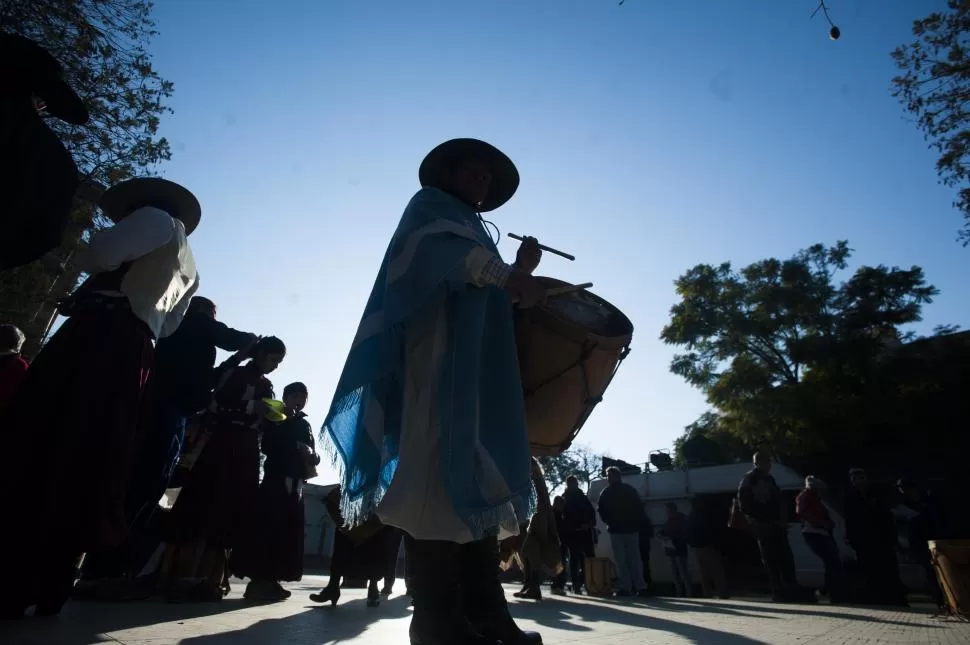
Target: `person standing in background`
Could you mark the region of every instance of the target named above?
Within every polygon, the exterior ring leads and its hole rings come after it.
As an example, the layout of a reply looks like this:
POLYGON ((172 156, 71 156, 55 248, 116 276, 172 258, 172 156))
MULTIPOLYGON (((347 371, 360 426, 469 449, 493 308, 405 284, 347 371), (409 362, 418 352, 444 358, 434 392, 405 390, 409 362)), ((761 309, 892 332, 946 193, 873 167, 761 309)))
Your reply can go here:
POLYGON ((737 498, 742 511, 755 532, 764 565, 768 576, 774 602, 789 602, 807 599, 805 592, 797 583, 794 560, 788 538, 788 525, 783 512, 781 491, 770 472, 772 464, 771 459, 763 453, 756 453, 753 458, 754 468, 745 475, 739 486, 737 498))
POLYGON ((868 600, 873 603, 895 606, 907 606, 904 587, 901 581, 896 550, 898 537, 892 512, 884 501, 870 486, 867 472, 861 468, 852 468, 849 473, 851 488, 846 492, 845 506, 846 538, 854 550, 866 581, 868 600))
POLYGON ((943 522, 938 509, 924 489, 915 480, 904 478, 897 480, 897 488, 903 499, 904 506, 915 514, 908 519, 906 535, 910 557, 922 568, 926 579, 926 589, 936 605, 939 612, 945 609, 944 596, 934 569, 928 544, 930 540, 945 538, 943 530, 943 522))
POLYGON ((643 573, 644 579, 648 592, 652 592, 653 583, 651 565, 650 559, 652 542, 655 536, 654 526, 644 506, 643 521, 638 535, 639 545, 639 550, 643 566, 643 573))
POLYGON ((617 568, 617 587, 616 596, 621 597, 629 597, 635 594, 642 596, 647 594, 646 584, 643 577, 643 565, 640 557, 639 542, 639 532, 642 526, 644 513, 642 501, 637 490, 623 481, 620 471, 614 467, 607 470, 609 484, 599 498, 599 514, 608 527, 609 533, 617 568))
POLYGON ((29 364, 21 354, 22 347, 25 341, 25 336, 19 328, 11 324, 2 324, 0 328, 0 414, 7 403, 13 399, 27 375, 29 364))
POLYGON ((725 572, 723 559, 720 549, 720 540, 708 514, 702 498, 696 497, 692 500, 692 510, 687 519, 687 543, 694 555, 699 569, 703 592, 706 597, 730 598, 730 593, 725 572))
POLYGON ((676 503, 670 502, 666 504, 667 519, 662 531, 664 550, 672 571, 672 576, 677 594, 682 597, 692 597, 692 584, 688 564, 687 537, 687 517, 677 509, 676 503))
POLYGON ((581 489, 577 477, 569 476, 566 480, 566 489, 563 495, 562 532, 562 539, 568 553, 569 569, 573 593, 580 594, 585 586, 585 559, 594 556, 594 540, 596 520, 596 511, 585 492, 581 489))

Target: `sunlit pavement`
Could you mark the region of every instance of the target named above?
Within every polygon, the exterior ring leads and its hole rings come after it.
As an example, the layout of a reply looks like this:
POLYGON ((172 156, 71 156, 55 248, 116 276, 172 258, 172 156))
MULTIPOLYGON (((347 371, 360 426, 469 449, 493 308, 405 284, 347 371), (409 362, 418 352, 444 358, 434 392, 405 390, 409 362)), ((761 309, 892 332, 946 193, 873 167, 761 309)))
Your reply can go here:
MULTIPOLYGON (((582 597, 549 597, 540 603, 514 602, 512 611, 523 627, 541 631, 547 644, 596 643, 615 645, 639 643, 737 645, 768 644, 897 644, 964 645, 970 642, 970 624, 931 618, 925 609, 892 610, 852 607, 777 605, 761 601, 743 600, 717 601, 656 598, 640 602, 618 602, 582 597)), ((288 587, 294 594, 287 602, 253 606, 242 599, 243 584, 235 583, 231 594, 221 603, 202 605, 174 605, 161 602, 105 603, 70 603, 58 619, 27 619, 16 623, 0 624, 0 645, 91 645, 107 643, 130 645, 313 645, 339 642, 366 645, 406 645, 410 611, 406 599, 396 595, 377 608, 366 608, 363 590, 346 590, 337 608, 315 606, 306 597, 326 580, 314 575, 288 587)))

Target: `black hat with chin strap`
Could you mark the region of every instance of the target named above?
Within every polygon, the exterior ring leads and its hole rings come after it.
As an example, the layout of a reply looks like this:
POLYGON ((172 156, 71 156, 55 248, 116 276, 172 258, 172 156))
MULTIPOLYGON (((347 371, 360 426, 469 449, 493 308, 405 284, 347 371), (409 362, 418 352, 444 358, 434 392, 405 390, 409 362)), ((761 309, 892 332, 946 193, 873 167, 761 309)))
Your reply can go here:
POLYGON ((520 180, 518 171, 509 157, 492 145, 478 139, 466 138, 460 138, 447 141, 435 147, 423 160, 419 169, 419 181, 423 187, 445 188, 454 169, 463 163, 478 162, 488 166, 491 179, 487 196, 479 206, 479 212, 487 212, 497 209, 509 200, 517 190, 520 180))

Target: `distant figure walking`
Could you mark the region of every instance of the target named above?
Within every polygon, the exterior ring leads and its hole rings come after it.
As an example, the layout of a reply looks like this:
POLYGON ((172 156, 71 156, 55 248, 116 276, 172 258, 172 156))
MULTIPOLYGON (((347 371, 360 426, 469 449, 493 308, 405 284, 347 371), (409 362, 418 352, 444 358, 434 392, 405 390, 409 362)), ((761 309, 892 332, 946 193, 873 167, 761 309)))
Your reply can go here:
POLYGON ((796 499, 796 514, 802 522, 802 534, 806 543, 815 555, 822 560, 825 570, 825 588, 832 603, 840 603, 848 601, 848 586, 837 544, 833 535, 835 525, 823 501, 822 492, 825 488, 824 482, 812 476, 807 476, 805 482, 805 486, 796 499))

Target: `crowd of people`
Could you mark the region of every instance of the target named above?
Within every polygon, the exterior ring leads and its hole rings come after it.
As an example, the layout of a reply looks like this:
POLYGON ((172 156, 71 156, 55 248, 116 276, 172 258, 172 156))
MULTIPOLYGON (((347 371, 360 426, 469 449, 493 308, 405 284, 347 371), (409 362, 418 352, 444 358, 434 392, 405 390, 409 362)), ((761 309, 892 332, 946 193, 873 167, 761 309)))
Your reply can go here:
MULTIPOLYGON (((0 535, 6 577, 0 589, 0 618, 56 615, 72 594, 90 600, 141 597, 159 592, 178 602, 216 601, 227 592, 229 573, 248 578, 247 599, 278 602, 290 594, 280 583, 302 577, 305 484, 319 463, 313 433, 303 414, 309 392, 301 382, 286 385, 278 402, 269 378, 288 353, 282 339, 231 329, 217 320, 215 302, 198 295, 200 280, 189 237, 201 221, 202 207, 189 189, 166 179, 147 177, 124 180, 101 193, 96 204, 114 226, 92 233, 71 259, 86 278, 57 308, 64 321, 29 365, 20 355, 24 335, 9 325, 0 329, 0 420, 10 460, 0 472, 0 506, 13 521, 0 535), (170 510, 158 503, 171 486, 180 490, 170 510), (217 349, 235 353, 216 367, 217 349)), ((337 604, 342 580, 355 575, 367 581, 369 605, 391 590, 387 564, 405 542, 408 590, 415 604, 409 633, 412 645, 537 645, 542 636, 521 630, 511 616, 499 577, 503 543, 518 535, 526 582, 522 597, 539 597, 540 576, 554 576, 554 590, 582 592, 585 562, 593 553, 595 512, 573 478, 561 498, 550 500, 541 470, 530 455, 512 309, 541 306, 547 293, 534 274, 542 254, 536 239, 525 238, 510 265, 502 259, 485 215, 511 200, 521 181, 514 163, 496 147, 476 139, 452 139, 430 150, 418 168, 419 185, 389 242, 322 428, 338 458, 343 480, 327 503, 338 526, 330 583, 311 599, 337 604)), ((59 241, 78 184, 77 169, 38 116, 41 111, 76 124, 88 119, 83 102, 63 80, 60 65, 45 50, 21 37, 2 35, 0 47, 31 63, 17 69, 3 105, 3 133, 24 132, 12 154, 33 160, 8 194, 21 224, 4 242, 24 251, 1 268, 42 260, 59 241)), ((650 544, 655 536, 638 493, 613 469, 598 509, 609 530, 618 569, 618 596, 648 593, 650 544)), ((778 489, 760 456, 738 491, 739 506, 758 540, 776 599, 800 600, 778 489)), ((696 552, 707 593, 728 597, 724 568, 700 503, 687 518, 672 505, 659 534, 680 594, 691 594, 687 550, 696 552)), ((857 495, 848 515, 850 538, 874 590, 899 598, 881 513, 855 473, 857 495)), ((799 505, 814 550, 832 563, 827 520, 814 501, 815 481, 799 505)), ((833 595, 840 584, 837 571, 828 573, 833 595)))
MULTIPOLYGON (((215 600, 225 593, 228 571, 250 577, 246 596, 271 601, 288 595, 279 582, 299 576, 302 568, 302 486, 319 460, 302 412, 308 393, 298 382, 284 387, 280 410, 268 377, 287 354, 282 340, 237 332, 216 324, 213 302, 197 296, 200 277, 188 238, 201 221, 202 205, 186 187, 163 178, 143 177, 96 189, 96 205, 113 226, 92 232, 70 259, 85 280, 57 306, 63 322, 28 366, 18 358, 23 339, 6 329, 4 366, 11 374, 0 419, 8 449, 17 456, 0 474, 0 501, 13 524, 0 538, 6 577, 0 592, 0 617, 20 619, 31 606, 36 616, 55 616, 73 593, 93 599, 162 588, 173 601, 215 600), (159 512, 159 498, 176 477, 181 489, 170 511, 159 512), (216 369, 216 347, 237 353, 216 369), (74 586, 82 557, 81 586, 74 586)), ((536 508, 512 313, 544 302, 546 289, 532 275, 542 255, 534 238, 523 241, 512 264, 503 261, 483 216, 511 200, 519 185, 518 169, 502 151, 478 139, 452 139, 430 150, 418 168, 419 190, 407 206, 390 241, 322 430, 341 462, 340 514, 349 533, 375 521, 404 535, 414 609, 409 636, 413 644, 542 643, 540 634, 520 630, 510 614, 499 578, 499 538, 519 532, 536 508)), ((63 67, 44 48, 24 37, 3 33, 0 38, 6 80, 0 123, 10 163, 23 172, 5 175, 10 217, 5 226, 3 269, 53 260, 82 185, 76 164, 43 115, 82 125, 90 118, 83 100, 64 79, 63 67)), ((337 593, 324 589, 318 597, 333 602, 337 593)))

